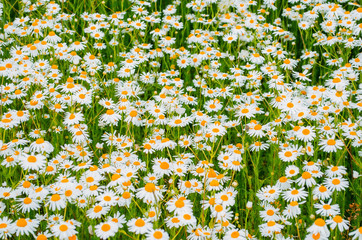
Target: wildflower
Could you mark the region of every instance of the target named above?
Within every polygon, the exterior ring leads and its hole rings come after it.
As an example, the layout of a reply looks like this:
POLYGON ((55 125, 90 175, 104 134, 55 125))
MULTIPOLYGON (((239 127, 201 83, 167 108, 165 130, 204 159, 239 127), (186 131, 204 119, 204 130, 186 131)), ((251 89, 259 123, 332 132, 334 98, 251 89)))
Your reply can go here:
POLYGON ((118 231, 118 227, 117 224, 111 221, 107 221, 99 224, 95 226, 95 232, 96 236, 100 238, 101 239, 108 239, 109 237, 113 237, 117 232, 118 231))
POLYGON ((127 223, 128 228, 130 232, 133 232, 137 234, 144 234, 148 232, 152 231, 152 223, 150 223, 148 219, 140 218, 134 218, 130 220, 127 223))

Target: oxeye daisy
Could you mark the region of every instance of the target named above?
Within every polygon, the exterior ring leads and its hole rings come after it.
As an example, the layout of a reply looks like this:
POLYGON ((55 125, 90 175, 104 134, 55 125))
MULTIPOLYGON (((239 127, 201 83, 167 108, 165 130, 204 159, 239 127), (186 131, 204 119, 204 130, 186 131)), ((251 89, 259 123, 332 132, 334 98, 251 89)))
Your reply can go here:
POLYGON ((347 187, 348 189, 349 184, 348 180, 345 179, 339 176, 331 178, 326 178, 324 181, 325 186, 332 192, 337 191, 341 191, 346 189, 347 187))
POLYGON ((111 221, 107 221, 99 224, 95 226, 95 232, 96 236, 100 238, 101 239, 107 239, 114 236, 117 232, 118 231, 118 227, 117 224, 111 221))
POLYGON ((314 234, 318 234, 318 233, 322 235, 323 236, 328 237, 330 236, 330 232, 327 227, 326 222, 321 218, 317 218, 314 222, 312 226, 310 226, 307 230, 308 232, 314 234))
POLYGON ((27 235, 34 234, 36 230, 39 225, 39 221, 37 219, 23 218, 18 218, 14 223, 14 229, 16 236, 27 235))
POLYGON ((266 237, 270 237, 274 235, 275 232, 280 232, 284 227, 285 226, 280 224, 273 221, 271 220, 259 226, 261 231, 262 236, 266 237))
POLYGON ((31 143, 30 146, 30 151, 37 152, 43 152, 50 153, 54 151, 54 147, 53 146, 50 142, 46 141, 42 138, 38 138, 36 141, 31 143))
POLYGON ((301 202, 293 201, 291 201, 286 207, 283 211, 283 215, 288 219, 294 218, 301 214, 301 210, 299 206, 301 204, 305 203, 305 201, 301 202))
POLYGON ((316 184, 316 182, 311 173, 307 171, 303 172, 300 178, 296 179, 297 184, 300 186, 305 186, 310 187, 316 184))
POLYGON ((46 158, 44 155, 38 154, 29 154, 31 155, 25 154, 23 154, 19 156, 19 160, 20 164, 24 170, 39 170, 44 167, 46 162, 46 158))
POLYGON ((308 193, 303 189, 305 188, 295 189, 297 188, 293 188, 289 190, 283 192, 282 195, 285 200, 290 202, 291 201, 300 201, 304 199, 308 196, 308 193))
POLYGON ((71 221, 67 220, 69 221, 60 221, 52 226, 51 229, 51 230, 54 235, 55 236, 63 240, 68 239, 74 235, 77 234, 76 226, 74 225, 73 220, 71 221))
POLYGON ((140 218, 133 218, 127 222, 128 230, 137 234, 144 234, 148 232, 152 231, 152 224, 148 219, 140 218))
POLYGON ((330 216, 334 216, 338 214, 340 214, 340 209, 338 204, 335 204, 331 205, 332 199, 330 199, 327 204, 322 201, 321 200, 319 205, 318 203, 314 204, 314 207, 318 209, 317 210, 316 213, 324 217, 330 216))
POLYGON ((314 195, 317 199, 324 200, 329 199, 332 194, 332 192, 324 185, 317 185, 313 190, 313 197, 314 195))
POLYGON ((329 138, 320 140, 320 141, 319 145, 321 146, 320 149, 326 152, 335 152, 340 149, 344 146, 344 144, 341 140, 337 139, 337 140, 333 137, 334 138, 330 137, 329 138))
POLYGON ((169 239, 169 235, 165 230, 161 229, 152 229, 151 231, 146 234, 146 239, 149 240, 167 240, 169 239))
POLYGON ((162 191, 160 187, 151 182, 147 183, 146 182, 145 186, 137 189, 137 194, 136 192, 137 197, 143 200, 144 202, 149 203, 153 203, 159 201, 162 197, 162 191))
POLYGON ((8 218, 9 217, 3 216, 5 217, 0 218, 0 227, 1 225, 0 232, 0 236, 5 239, 9 237, 13 234, 15 230, 13 221, 8 218))
POLYGON ((362 239, 362 227, 360 227, 355 230, 349 233, 349 236, 352 236, 352 239, 355 240, 357 239, 360 240, 362 239))

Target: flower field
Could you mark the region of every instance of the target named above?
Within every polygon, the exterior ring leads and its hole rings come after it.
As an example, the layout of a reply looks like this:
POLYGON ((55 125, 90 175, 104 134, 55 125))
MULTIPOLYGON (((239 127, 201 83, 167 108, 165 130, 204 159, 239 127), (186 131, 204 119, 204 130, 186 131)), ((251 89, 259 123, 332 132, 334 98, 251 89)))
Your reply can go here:
POLYGON ((0 4, 0 181, 0 239, 73 240, 77 239, 216 240, 246 240, 265 239, 288 240, 362 239, 361 213, 362 197, 362 6, 355 0, 119 0, 3 0, 0 4))

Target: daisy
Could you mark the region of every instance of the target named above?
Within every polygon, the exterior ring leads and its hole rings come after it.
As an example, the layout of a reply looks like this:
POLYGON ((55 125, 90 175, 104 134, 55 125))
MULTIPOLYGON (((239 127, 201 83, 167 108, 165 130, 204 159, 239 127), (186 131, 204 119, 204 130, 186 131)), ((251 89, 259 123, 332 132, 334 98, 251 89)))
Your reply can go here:
POLYGON ((44 155, 38 154, 30 154, 30 155, 23 153, 25 154, 20 155, 19 158, 19 163, 24 170, 39 170, 44 167, 46 162, 46 158, 44 155))
POLYGON ((269 237, 273 236, 275 232, 280 232, 284 227, 284 225, 279 224, 274 221, 268 221, 268 222, 261 225, 259 225, 261 233, 261 235, 265 237, 269 237))
POLYGON ((340 140, 337 139, 337 140, 333 137, 329 137, 326 139, 321 139, 319 144, 321 147, 320 149, 324 151, 325 152, 335 152, 340 149, 344 146, 344 143, 340 140))
POLYGON ((301 177, 295 180, 299 186, 305 186, 310 187, 316 184, 316 182, 314 178, 313 178, 311 173, 307 171, 306 171, 302 173, 301 177))
POLYGON ((334 190, 341 191, 342 191, 348 188, 349 184, 348 180, 345 179, 339 176, 331 178, 326 178, 324 181, 324 183, 328 189, 329 190, 332 192, 336 191, 334 190))
POLYGON ((309 233, 318 234, 318 233, 322 235, 322 236, 329 237, 330 235, 330 233, 328 229, 325 221, 321 218, 317 218, 314 222, 312 226, 310 226, 307 230, 309 233))
POLYGON ((340 209, 338 204, 331 205, 332 199, 330 199, 327 204, 322 201, 321 200, 319 205, 318 203, 314 204, 314 207, 318 209, 317 210, 316 213, 324 217, 330 216, 334 216, 338 214, 340 214, 340 209))
POLYGON ((50 142, 46 141, 42 138, 38 138, 36 141, 31 143, 30 146, 30 151, 37 152, 44 152, 49 153, 53 152, 54 148, 52 144, 50 142))
POLYGON ((146 183, 144 187, 138 188, 137 191, 136 196, 140 199, 141 199, 146 203, 154 203, 159 201, 163 197, 162 193, 162 189, 158 186, 151 182, 147 183, 146 183))
POLYGON ((296 134, 296 138, 303 141, 307 142, 312 141, 315 137, 316 135, 314 129, 313 131, 313 127, 308 126, 306 127, 301 127, 297 133, 296 134))
POLYGON ((107 206, 96 205, 92 207, 92 208, 87 211, 87 216, 91 219, 99 218, 107 214, 111 207, 107 206))
POLYGON ((20 202, 17 206, 20 210, 20 211, 24 213, 29 212, 33 210, 36 210, 40 208, 39 201, 37 199, 29 197, 25 197, 27 198, 19 199, 20 201, 18 202, 20 202))
POLYGON ((332 230, 336 228, 338 226, 339 231, 342 232, 345 230, 347 230, 349 227, 349 221, 346 220, 341 217, 340 215, 337 215, 332 218, 328 219, 326 222, 330 227, 332 230))
POLYGON ((327 170, 325 172, 326 175, 331 178, 338 176, 346 175, 347 174, 346 169, 347 171, 347 168, 343 166, 336 166, 330 165, 332 166, 328 166, 327 170))
POLYGON ((352 240, 361 240, 362 238, 362 227, 360 227, 355 230, 349 233, 349 236, 352 236, 352 240))
POLYGON ((308 196, 308 194, 304 189, 303 187, 299 189, 293 188, 289 190, 282 193, 283 198, 287 201, 289 202, 292 201, 300 201, 304 199, 308 196))
POLYGON ((2 237, 4 239, 8 239, 15 231, 14 222, 13 224, 12 220, 5 216, 1 218, 0 219, 0 237, 2 237))
POLYGON ((48 205, 50 210, 54 211, 55 210, 60 210, 65 208, 67 203, 66 204, 66 200, 65 196, 55 193, 56 194, 52 194, 47 201, 47 205, 48 205))
POLYGON ((273 202, 277 199, 278 199, 281 192, 281 190, 275 186, 273 187, 269 185, 267 186, 262 188, 258 191, 256 195, 260 200, 269 202, 273 202))
POLYGON ((169 235, 165 230, 161 229, 153 229, 147 233, 146 234, 146 240, 167 240, 169 239, 169 235))
POLYGON ((95 232, 96 236, 100 238, 101 239, 107 239, 114 236, 117 232, 119 228, 118 227, 116 223, 112 221, 108 221, 99 224, 95 226, 95 232))
POLYGON ((133 218, 127 222, 128 230, 137 234, 144 234, 148 232, 152 231, 152 224, 148 219, 142 218, 133 218))
POLYGON ((323 200, 327 200, 325 199, 331 198, 329 197, 333 194, 332 193, 326 186, 322 185, 317 185, 313 190, 313 196, 318 199, 323 200))
POLYGON ((61 240, 65 240, 74 235, 77 234, 76 227, 73 222, 73 220, 71 221, 67 220, 69 221, 60 221, 52 226, 51 229, 52 233, 61 240))
POLYGON ((299 215, 301 214, 301 210, 299 206, 301 204, 305 203, 305 201, 299 203, 296 201, 291 201, 283 211, 283 215, 288 219, 295 218, 299 215))
POLYGON ((34 234, 36 230, 39 225, 39 221, 36 219, 24 218, 20 218, 14 222, 14 231, 17 237, 18 236, 23 235, 27 235, 34 234))
POLYGON ((260 211, 260 215, 264 222, 265 221, 279 221, 280 217, 279 216, 279 209, 273 207, 272 205, 268 204, 265 206, 263 211, 260 211))

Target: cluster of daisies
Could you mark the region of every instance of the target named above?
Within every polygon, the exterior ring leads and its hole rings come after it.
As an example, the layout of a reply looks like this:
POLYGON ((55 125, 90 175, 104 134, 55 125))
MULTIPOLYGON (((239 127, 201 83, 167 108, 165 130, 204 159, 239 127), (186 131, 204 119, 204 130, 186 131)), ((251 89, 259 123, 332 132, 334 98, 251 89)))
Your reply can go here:
POLYGON ((2 185, 0 189, 0 239, 81 239, 91 235, 101 239, 115 238, 160 240, 175 239, 202 240, 210 239, 239 240, 264 238, 281 240, 302 239, 326 239, 343 236, 362 240, 361 218, 358 212, 352 216, 344 215, 348 204, 360 204, 362 141, 362 52, 362 7, 353 1, 301 0, 276 1, 226 0, 156 1, 125 1, 121 12, 107 7, 105 2, 100 3, 109 13, 85 12, 73 14, 71 1, 24 0, 19 4, 21 15, 4 23, 9 11, 0 2, 0 12, 3 17, 0 21, 0 164, 2 185))

